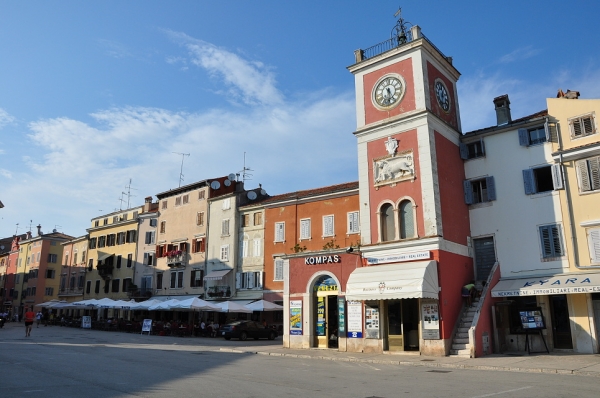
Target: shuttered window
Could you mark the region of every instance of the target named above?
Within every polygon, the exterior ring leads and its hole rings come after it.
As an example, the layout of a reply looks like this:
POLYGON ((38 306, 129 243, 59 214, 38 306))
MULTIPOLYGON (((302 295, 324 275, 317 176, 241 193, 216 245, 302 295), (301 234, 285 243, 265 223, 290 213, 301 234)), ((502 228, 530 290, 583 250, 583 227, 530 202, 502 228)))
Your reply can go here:
POLYGON ((274 276, 274 280, 279 281, 283 280, 283 260, 279 259, 275 259, 274 276))
POLYGON ((257 257, 261 256, 261 239, 257 238, 256 237, 253 241, 253 256, 257 257))
POLYGON ((563 189, 563 180, 560 163, 548 166, 523 170, 523 175, 525 194, 529 195, 537 193, 550 191, 559 189, 563 189))
POLYGON ((559 224, 540 226, 539 229, 540 236, 542 249, 542 258, 560 257, 564 254, 563 249, 561 238, 561 229, 559 224))
POLYGON ((482 138, 481 140, 470 143, 464 144, 466 143, 460 143, 459 146, 460 155, 462 159, 466 160, 485 156, 485 146, 482 138))
POLYGON ((310 239, 311 237, 311 220, 309 219, 303 219, 301 220, 300 221, 300 239, 310 239))
POLYGON ((588 229, 588 241, 590 253, 590 258, 592 263, 600 263, 600 228, 588 229))
POLYGON ((600 190, 600 157, 595 157, 587 159, 576 161, 576 167, 578 172, 580 192, 586 192, 591 191, 600 190))
POLYGON ((569 120, 569 124, 571 132, 571 136, 575 139, 591 135, 596 133, 597 131, 595 124, 595 114, 590 114, 574 118, 569 120))
POLYGON ((323 236, 326 237, 334 236, 334 217, 333 215, 329 215, 327 216, 323 216, 323 236))
POLYGON ((474 204, 487 202, 496 200, 496 195, 495 184, 493 176, 492 176, 481 179, 473 180, 465 180, 463 184, 465 201, 466 204, 474 204))
POLYGON ((477 280, 482 280, 487 281, 492 268, 496 261, 494 242, 494 237, 486 237, 484 238, 478 238, 473 240, 476 275, 477 280))
POLYGON ((394 211, 394 207, 390 204, 384 204, 380 209, 380 216, 381 242, 391 241, 395 239, 395 232, 394 211))
POLYGON ((359 222, 359 213, 358 211, 356 212, 352 212, 348 213, 348 234, 357 233, 360 231, 359 222))
POLYGON ((220 251, 220 260, 223 261, 229 261, 229 245, 222 245, 220 251))
POLYGON ((248 257, 248 241, 246 240, 244 240, 240 243, 242 243, 242 249, 241 247, 242 256, 243 258, 248 257))
POLYGON ((229 235, 230 232, 229 227, 229 219, 227 219, 222 221, 222 231, 221 235, 225 236, 229 235))
POLYGON ((275 225, 275 242, 284 242, 285 236, 285 223, 283 222, 276 222, 275 225))

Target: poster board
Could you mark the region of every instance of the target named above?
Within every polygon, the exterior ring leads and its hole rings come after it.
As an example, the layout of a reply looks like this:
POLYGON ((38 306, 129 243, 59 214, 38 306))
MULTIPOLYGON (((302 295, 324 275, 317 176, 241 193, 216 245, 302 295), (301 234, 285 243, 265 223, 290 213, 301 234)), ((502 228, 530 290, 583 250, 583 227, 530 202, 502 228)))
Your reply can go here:
POLYGON ((290 300, 290 335, 303 335, 302 324, 302 300, 290 300))
POLYGON ((422 339, 440 339, 439 322, 439 304, 437 300, 421 300, 421 311, 422 339))
POLYGON ((142 329, 141 333, 142 335, 145 331, 146 332, 149 334, 151 333, 152 325, 152 320, 150 319, 144 319, 142 325, 142 329))
POLYGON ((537 307, 539 308, 533 309, 527 309, 519 310, 519 314, 522 327, 523 330, 536 330, 545 329, 545 323, 541 308, 537 307))
POLYGON ((338 336, 341 337, 345 336, 346 332, 345 311, 345 298, 343 297, 338 297, 338 336))
POLYGON ((380 339, 380 319, 379 302, 374 302, 370 303, 365 301, 365 328, 366 338, 373 339, 380 339))
POLYGON ((347 329, 347 338, 363 338, 363 331, 362 324, 363 326, 362 313, 362 303, 359 301, 348 301, 347 306, 347 322, 348 320, 347 329))
POLYGON ((82 323, 81 327, 84 329, 91 329, 91 316, 83 316, 82 319, 82 323))

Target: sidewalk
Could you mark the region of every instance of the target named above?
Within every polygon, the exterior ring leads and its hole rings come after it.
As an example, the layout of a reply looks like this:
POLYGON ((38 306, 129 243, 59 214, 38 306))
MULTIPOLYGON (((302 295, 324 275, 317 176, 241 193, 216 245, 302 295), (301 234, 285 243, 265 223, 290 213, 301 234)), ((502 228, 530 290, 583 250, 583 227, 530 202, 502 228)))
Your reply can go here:
POLYGON ((418 355, 402 354, 372 354, 339 352, 334 350, 320 349, 311 349, 301 350, 278 347, 241 347, 235 348, 221 347, 219 351, 262 355, 281 356, 307 359, 324 360, 408 366, 418 366, 436 368, 445 368, 500 371, 535 373, 549 373, 571 375, 600 377, 600 355, 586 354, 588 355, 558 353, 542 354, 513 353, 509 354, 496 354, 478 358, 442 357, 427 357, 418 355))

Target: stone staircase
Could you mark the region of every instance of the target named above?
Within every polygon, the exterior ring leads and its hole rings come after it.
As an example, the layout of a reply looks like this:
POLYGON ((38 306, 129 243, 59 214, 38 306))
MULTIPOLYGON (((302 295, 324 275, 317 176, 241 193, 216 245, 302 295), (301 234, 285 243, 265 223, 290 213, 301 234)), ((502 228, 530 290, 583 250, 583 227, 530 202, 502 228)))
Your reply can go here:
POLYGON ((472 304, 463 314, 460 321, 459 327, 453 341, 449 356, 458 357, 462 357, 469 358, 471 355, 471 344, 469 344, 469 339, 468 332, 470 328, 479 303, 479 298, 475 298, 472 304))

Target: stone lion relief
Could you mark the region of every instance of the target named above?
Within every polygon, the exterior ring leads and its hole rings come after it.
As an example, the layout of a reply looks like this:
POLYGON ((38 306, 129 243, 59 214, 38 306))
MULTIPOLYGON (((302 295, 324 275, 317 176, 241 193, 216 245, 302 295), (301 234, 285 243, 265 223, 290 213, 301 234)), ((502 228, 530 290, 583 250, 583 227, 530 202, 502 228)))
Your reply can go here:
POLYGON ((415 179, 415 171, 414 167, 413 154, 412 150, 406 150, 406 151, 395 153, 379 158, 373 159, 373 169, 375 186, 379 186, 391 184, 401 181, 415 179))

